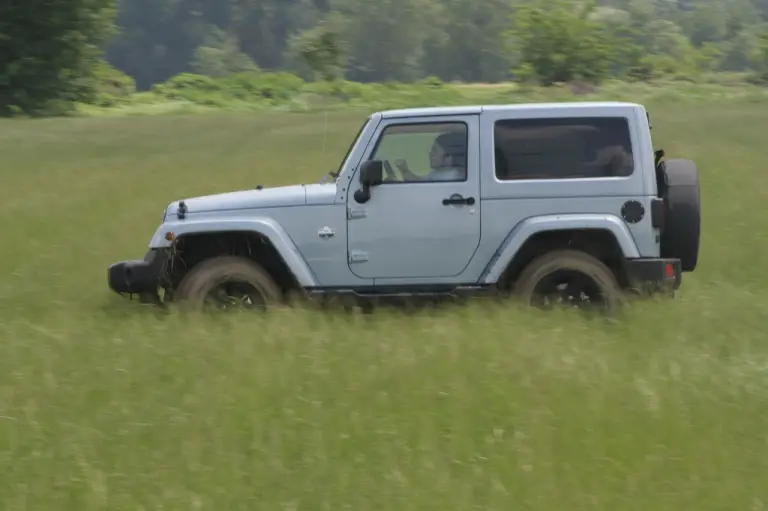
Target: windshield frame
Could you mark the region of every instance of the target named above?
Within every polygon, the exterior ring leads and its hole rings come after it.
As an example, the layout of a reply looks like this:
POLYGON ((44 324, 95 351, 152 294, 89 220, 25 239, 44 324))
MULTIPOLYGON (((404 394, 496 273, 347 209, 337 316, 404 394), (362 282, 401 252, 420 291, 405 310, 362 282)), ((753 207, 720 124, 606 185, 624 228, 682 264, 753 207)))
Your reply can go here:
POLYGON ((335 180, 341 175, 345 167, 346 163, 350 156, 353 152, 357 145, 363 133, 367 127, 371 122, 373 116, 368 116, 362 124, 353 140, 349 146, 347 151, 344 156, 341 160, 339 166, 336 171, 336 175, 335 180))

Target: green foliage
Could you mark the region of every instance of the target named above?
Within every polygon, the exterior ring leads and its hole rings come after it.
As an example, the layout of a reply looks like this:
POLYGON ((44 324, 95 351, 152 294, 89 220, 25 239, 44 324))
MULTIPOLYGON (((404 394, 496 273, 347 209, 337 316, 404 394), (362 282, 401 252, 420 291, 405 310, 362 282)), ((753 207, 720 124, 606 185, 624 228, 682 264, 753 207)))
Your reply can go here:
POLYGON ((164 84, 157 85, 152 89, 155 94, 166 99, 181 99, 208 106, 223 106, 232 101, 264 101, 274 103, 285 102, 299 92, 305 82, 297 76, 289 73, 245 72, 231 75, 218 79, 207 76, 185 73, 174 77, 164 84))
POLYGON ((743 73, 700 73, 692 80, 688 74, 675 73, 675 61, 648 63, 655 74, 650 77, 639 77, 634 80, 653 83, 631 85, 630 81, 609 80, 597 86, 586 83, 558 84, 543 88, 531 83, 479 84, 445 83, 435 77, 412 83, 389 82, 385 83, 363 83, 344 80, 304 82, 299 76, 280 72, 241 73, 218 79, 192 74, 182 74, 154 87, 152 92, 141 92, 99 107, 81 105, 79 111, 85 115, 159 114, 165 112, 189 112, 214 108, 232 110, 253 110, 276 109, 283 111, 306 111, 325 109, 363 108, 366 112, 377 109, 487 103, 509 103, 535 101, 566 101, 595 99, 603 94, 636 102, 661 95, 681 101, 703 95, 762 97, 761 89, 747 86, 747 75, 743 73))
POLYGON ((94 79, 97 83, 96 89, 97 93, 95 97, 89 101, 98 106, 109 107, 130 102, 136 90, 133 78, 118 70, 100 58, 94 67, 94 79))
POLYGON ((754 66, 757 80, 764 82, 768 82, 768 30, 755 38, 750 54, 750 58, 754 66))
POLYGON ((161 94, 169 93, 173 91, 183 92, 188 91, 214 92, 220 90, 220 81, 208 76, 187 73, 183 73, 174 77, 164 84, 155 86, 155 91, 161 94))
POLYGON ((611 42, 603 25, 590 17, 596 7, 594 3, 575 4, 570 0, 537 0, 530 4, 518 5, 515 10, 513 28, 506 34, 510 41, 510 50, 517 56, 518 68, 523 80, 534 78, 545 85, 576 80, 598 83, 608 75, 611 58, 611 42))
POLYGON ((98 96, 98 81, 95 76, 102 45, 113 32, 114 0, 4 0, 0 13, 0 116, 18 113, 37 116, 67 113, 72 110, 76 101, 92 101, 98 96))
POLYGON ((241 51, 235 38, 218 29, 214 29, 204 44, 198 47, 195 51, 191 66, 196 73, 215 78, 225 77, 232 74, 258 71, 259 67, 253 62, 249 56, 241 51))
POLYGON ((725 52, 716 43, 704 43, 696 53, 695 58, 697 70, 698 69, 705 72, 715 72, 720 68, 725 56, 725 52))
POLYGON ((346 56, 340 37, 338 25, 339 21, 331 19, 324 21, 312 28, 304 31, 291 38, 288 43, 289 52, 303 61, 313 72, 315 77, 329 82, 337 80, 343 76, 346 56))
POLYGON ((444 85, 443 81, 437 76, 432 75, 422 79, 419 83, 428 87, 438 89, 443 87, 444 85))
MULTIPOLYGON (((566 82, 599 84, 607 79, 641 81, 702 80, 719 72, 751 72, 753 81, 762 83, 766 75, 760 36, 768 31, 768 0, 699 0, 692 2, 621 0, 346 0, 127 0, 117 2, 117 31, 113 30, 114 0, 49 0, 44 23, 38 13, 42 0, 7 0, 0 15, 0 106, 1 113, 41 115, 70 112, 75 104, 125 106, 129 84, 105 93, 100 67, 102 49, 109 64, 132 78, 138 91, 157 90, 177 101, 216 106, 242 101, 310 107, 318 98, 331 101, 358 100, 360 89, 349 82, 413 83, 425 102, 431 100, 418 85, 457 82, 505 83, 513 78, 522 86, 566 82), (167 81, 191 73, 219 80, 242 74, 230 84, 219 83, 189 87, 167 81), (330 88, 314 87, 275 72, 297 73, 302 80, 335 82, 330 88), (264 79, 256 76, 261 69, 268 72, 264 79)), ((371 85, 362 96, 377 96, 379 90, 371 85)), ((440 94, 452 95, 450 87, 440 94)), ((143 99, 159 97, 150 93, 143 99)))
POLYGON ((283 72, 276 73, 248 74, 239 74, 222 81, 223 88, 234 97, 239 99, 260 98, 277 102, 286 101, 299 92, 305 82, 294 74, 283 72))

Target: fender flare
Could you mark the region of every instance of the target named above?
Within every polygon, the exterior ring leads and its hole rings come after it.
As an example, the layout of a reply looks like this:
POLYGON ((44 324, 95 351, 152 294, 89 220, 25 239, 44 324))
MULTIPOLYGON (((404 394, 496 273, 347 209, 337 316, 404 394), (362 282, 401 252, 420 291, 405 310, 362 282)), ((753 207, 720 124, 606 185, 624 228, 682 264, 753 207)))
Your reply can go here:
POLYGON ((638 258, 640 255, 633 237, 626 224, 618 217, 614 215, 596 214, 574 214, 572 215, 548 215, 527 218, 516 225, 509 233, 493 256, 480 277, 480 282, 484 284, 493 284, 497 282, 506 268, 527 240, 538 233, 550 231, 585 229, 603 230, 608 231, 615 237, 625 258, 638 258))
POLYGON ((205 219, 196 220, 187 218, 186 220, 166 222, 159 226, 153 235, 149 244, 149 248, 169 248, 173 242, 166 239, 166 233, 173 233, 173 239, 189 234, 197 234, 229 232, 244 232, 258 234, 267 238, 274 246, 285 262, 301 287, 315 287, 317 280, 296 246, 285 230, 271 218, 263 217, 252 217, 250 218, 205 219))

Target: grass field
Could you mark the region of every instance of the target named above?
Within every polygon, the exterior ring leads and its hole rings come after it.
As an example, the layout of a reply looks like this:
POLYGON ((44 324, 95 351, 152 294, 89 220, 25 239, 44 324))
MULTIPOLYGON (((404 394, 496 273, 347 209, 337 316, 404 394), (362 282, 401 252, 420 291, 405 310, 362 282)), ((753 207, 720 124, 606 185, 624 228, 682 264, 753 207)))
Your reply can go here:
POLYGON ((389 311, 369 317, 280 309, 265 317, 194 319, 162 314, 111 295, 105 283, 106 266, 114 260, 141 257, 167 203, 176 198, 250 187, 315 181, 337 165, 366 112, 332 112, 326 140, 323 114, 239 114, 11 121, 0 123, 0 500, 4 510, 102 509, 437 510, 760 510, 768 508, 768 234, 765 222, 768 101, 713 100, 650 103, 656 146, 698 162, 703 185, 703 240, 699 270, 686 278, 678 300, 639 304, 613 322, 596 322, 571 314, 537 314, 479 300, 470 306, 406 315, 389 311))

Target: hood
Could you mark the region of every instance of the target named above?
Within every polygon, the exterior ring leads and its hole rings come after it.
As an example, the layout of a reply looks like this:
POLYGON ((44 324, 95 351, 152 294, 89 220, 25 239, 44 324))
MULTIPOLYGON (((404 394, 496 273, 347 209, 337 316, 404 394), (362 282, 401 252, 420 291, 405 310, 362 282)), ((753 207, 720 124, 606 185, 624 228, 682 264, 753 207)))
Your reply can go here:
MULTIPOLYGON (((335 200, 336 190, 335 183, 325 184, 295 185, 239 191, 183 199, 187 210, 187 214, 193 214, 206 212, 244 210, 262 208, 297 206, 309 204, 331 204, 335 200)), ((176 201, 168 206, 168 214, 176 214, 180 201, 176 201)))

